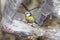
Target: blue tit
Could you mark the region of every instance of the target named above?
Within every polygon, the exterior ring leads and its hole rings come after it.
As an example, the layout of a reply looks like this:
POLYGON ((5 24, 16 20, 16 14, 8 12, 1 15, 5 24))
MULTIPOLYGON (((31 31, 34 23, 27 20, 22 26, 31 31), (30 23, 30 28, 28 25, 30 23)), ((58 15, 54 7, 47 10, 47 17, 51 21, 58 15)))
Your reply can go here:
POLYGON ((32 15, 28 10, 26 13, 25 11, 25 18, 28 23, 34 23, 35 21, 34 17, 32 15))

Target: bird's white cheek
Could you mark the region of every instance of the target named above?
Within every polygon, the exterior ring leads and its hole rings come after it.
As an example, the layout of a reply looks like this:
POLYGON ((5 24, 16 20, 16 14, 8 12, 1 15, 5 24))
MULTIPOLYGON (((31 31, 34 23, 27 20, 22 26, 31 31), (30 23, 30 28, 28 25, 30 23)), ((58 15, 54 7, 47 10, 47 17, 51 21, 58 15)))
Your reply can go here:
POLYGON ((30 14, 25 15, 28 16, 30 16, 30 14))

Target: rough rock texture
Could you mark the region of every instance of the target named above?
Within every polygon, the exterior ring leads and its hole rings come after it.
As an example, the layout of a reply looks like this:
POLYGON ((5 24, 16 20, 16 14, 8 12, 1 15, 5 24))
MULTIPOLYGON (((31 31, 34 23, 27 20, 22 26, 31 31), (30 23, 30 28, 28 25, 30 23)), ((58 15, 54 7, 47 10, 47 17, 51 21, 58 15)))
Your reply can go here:
POLYGON ((48 18, 45 22, 45 25, 44 23, 43 27, 45 30, 46 31, 44 36, 47 37, 44 39, 48 40, 46 39, 51 40, 60 40, 60 24, 55 21, 56 20, 51 20, 49 19, 48 21, 48 18))

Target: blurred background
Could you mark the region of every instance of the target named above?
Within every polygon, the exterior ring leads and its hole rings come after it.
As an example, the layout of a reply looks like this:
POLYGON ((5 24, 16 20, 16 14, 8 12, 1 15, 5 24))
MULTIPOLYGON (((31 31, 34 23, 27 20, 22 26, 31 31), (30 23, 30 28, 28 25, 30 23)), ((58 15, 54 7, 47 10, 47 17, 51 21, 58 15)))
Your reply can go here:
MULTIPOLYGON (((53 36, 49 34, 53 34, 54 33, 54 34, 57 33, 58 31, 56 31, 56 29, 58 30, 59 29, 60 30, 60 23, 57 22, 56 20, 53 19, 49 19, 48 18, 44 21, 43 25, 40 28, 44 29, 44 30, 47 30, 45 35, 41 37, 37 37, 37 39, 36 38, 32 38, 32 39, 26 39, 26 40, 56 40, 54 39, 54 35, 53 36)), ((43 0, 26 0, 26 1, 24 0, 24 3, 27 7, 28 9, 31 10, 32 13, 33 13, 33 15, 35 15, 40 7, 40 5, 42 5, 45 2, 43 0), (32 10, 31 9, 33 9, 33 8, 37 7, 36 9, 32 10)), ((5 36, 4 33, 2 31, 0 26, 0 40, 25 40, 25 39, 20 38, 20 39, 16 38, 16 36, 7 34, 5 36)), ((5 3, 6 3, 6 0, 0 0, 0 22, 4 14, 5 3)), ((22 11, 21 12, 24 13, 26 10, 24 8, 21 8, 22 11)), ((1 24, 0 25, 1 26, 1 24)), ((59 32, 60 32, 60 31, 59 32)))

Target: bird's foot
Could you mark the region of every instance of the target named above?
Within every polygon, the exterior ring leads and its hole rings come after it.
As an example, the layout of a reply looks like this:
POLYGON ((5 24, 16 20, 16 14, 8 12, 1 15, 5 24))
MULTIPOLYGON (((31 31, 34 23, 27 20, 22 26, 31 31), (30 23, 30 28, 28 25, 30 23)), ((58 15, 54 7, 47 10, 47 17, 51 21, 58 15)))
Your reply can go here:
POLYGON ((32 23, 28 23, 28 25, 32 26, 32 23))

